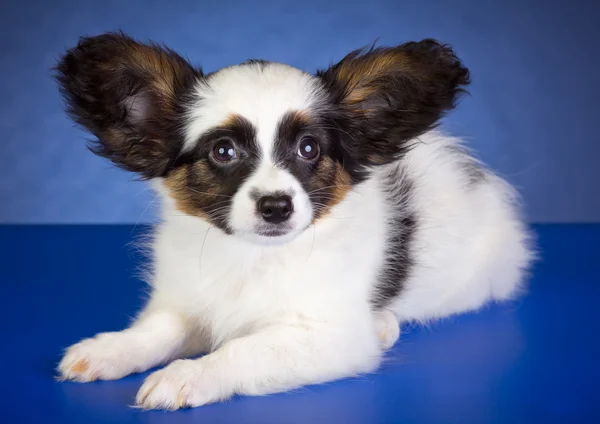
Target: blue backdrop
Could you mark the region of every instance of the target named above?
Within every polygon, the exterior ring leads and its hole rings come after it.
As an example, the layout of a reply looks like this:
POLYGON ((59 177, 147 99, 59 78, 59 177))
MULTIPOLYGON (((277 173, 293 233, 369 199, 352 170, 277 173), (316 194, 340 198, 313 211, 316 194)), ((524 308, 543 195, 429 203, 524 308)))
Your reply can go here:
POLYGON ((446 119, 446 129, 469 140, 480 157, 520 189, 531 221, 599 221, 600 147, 597 124, 600 119, 599 49, 599 1, 459 0, 419 1, 349 0, 257 1, 43 0, 4 0, 0 5, 0 223, 98 223, 145 222, 153 219, 151 192, 142 184, 85 150, 85 135, 66 119, 49 71, 59 54, 76 43, 78 37, 120 28, 139 38, 164 42, 209 71, 253 57, 279 61, 312 71, 341 58, 346 52, 379 39, 381 45, 432 37, 451 43, 473 73, 472 96, 464 98, 458 110, 446 119))

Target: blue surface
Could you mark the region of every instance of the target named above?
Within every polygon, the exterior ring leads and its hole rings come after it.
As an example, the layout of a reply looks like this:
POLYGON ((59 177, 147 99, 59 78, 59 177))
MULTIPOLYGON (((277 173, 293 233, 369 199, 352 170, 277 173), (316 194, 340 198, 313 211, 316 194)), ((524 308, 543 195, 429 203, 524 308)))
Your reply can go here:
POLYGON ((182 0, 175 2, 152 0, 52 0, 50 8, 47 0, 5 0, 0 3, 0 135, 0 223, 130 223, 151 221, 154 208, 145 209, 153 196, 139 183, 125 184, 132 178, 86 151, 84 140, 87 136, 68 122, 49 72, 59 54, 76 43, 79 36, 122 28, 134 36, 166 43, 209 71, 253 57, 285 62, 312 71, 342 57, 346 52, 379 39, 382 45, 427 37, 439 38, 453 44, 473 73, 472 97, 465 97, 457 111, 447 118, 447 129, 470 140, 480 157, 521 189, 531 222, 600 222, 600 195, 597 182, 600 178, 597 119, 600 114, 599 46, 600 34, 600 2, 596 0, 507 0, 499 1, 463 0, 432 0, 410 1, 386 0, 272 0, 268 1, 226 0, 182 0))
POLYGON ((0 226, 0 300, 3 345, 1 349, 0 423, 173 423, 408 423, 600 423, 600 353, 598 308, 600 296, 599 246, 600 225, 536 225, 543 258, 535 270, 528 295, 516 304, 489 307, 479 313, 449 319, 426 328, 405 328, 399 343, 390 351, 389 360, 378 373, 358 379, 350 379, 262 398, 238 397, 229 402, 174 413, 144 412, 126 407, 131 404, 145 374, 131 376, 120 381, 85 384, 54 382, 53 370, 62 348, 96 332, 121 329, 139 305, 143 285, 132 276, 140 259, 128 245, 141 228, 126 226, 0 226))

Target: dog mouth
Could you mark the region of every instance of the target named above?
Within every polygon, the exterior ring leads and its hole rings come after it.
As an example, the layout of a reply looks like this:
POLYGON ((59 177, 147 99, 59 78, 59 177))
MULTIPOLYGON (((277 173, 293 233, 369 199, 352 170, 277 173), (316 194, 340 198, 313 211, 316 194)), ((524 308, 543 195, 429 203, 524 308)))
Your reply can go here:
POLYGON ((255 230, 255 234, 260 236, 272 238, 281 237, 289 234, 293 229, 288 225, 278 225, 276 226, 260 226, 255 230))

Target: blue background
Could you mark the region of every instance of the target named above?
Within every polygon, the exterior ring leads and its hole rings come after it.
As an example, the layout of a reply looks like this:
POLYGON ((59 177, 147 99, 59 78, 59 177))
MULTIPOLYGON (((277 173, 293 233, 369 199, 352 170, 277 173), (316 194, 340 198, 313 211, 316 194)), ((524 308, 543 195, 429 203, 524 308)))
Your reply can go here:
POLYGON ((0 9, 0 223, 130 223, 152 221, 153 207, 147 208, 153 197, 145 185, 88 152, 85 147, 86 134, 73 126, 63 112, 58 93, 49 71, 59 54, 76 44, 78 37, 121 28, 135 37, 163 42, 209 71, 253 57, 283 62, 311 71, 340 59, 346 52, 379 39, 380 45, 432 37, 451 43, 473 73, 472 96, 464 98, 458 109, 446 121, 447 130, 468 139, 480 158, 518 187, 526 203, 528 220, 539 222, 588 222, 600 220, 600 168, 597 164, 600 151, 597 123, 600 119, 599 44, 600 1, 527 1, 517 0, 490 2, 480 0, 412 1, 249 1, 51 0, 2 1, 0 9))

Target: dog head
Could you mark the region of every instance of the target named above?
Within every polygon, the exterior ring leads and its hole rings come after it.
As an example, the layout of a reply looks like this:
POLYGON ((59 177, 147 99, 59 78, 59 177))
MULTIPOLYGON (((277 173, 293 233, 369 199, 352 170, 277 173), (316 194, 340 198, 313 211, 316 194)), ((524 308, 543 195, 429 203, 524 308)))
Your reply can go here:
POLYGON ((469 82, 469 74, 450 48, 433 40, 406 43, 395 47, 356 50, 328 69, 311 74, 283 64, 253 60, 206 75, 170 49, 152 44, 143 44, 121 33, 110 33, 83 39, 62 57, 57 67, 57 79, 71 117, 97 137, 93 151, 145 179, 158 179, 182 213, 202 218, 227 233, 261 242, 288 241, 317 221, 324 219, 355 185, 366 179, 373 168, 399 159, 410 146, 411 140, 436 126, 443 114, 454 107, 458 96, 469 82))

